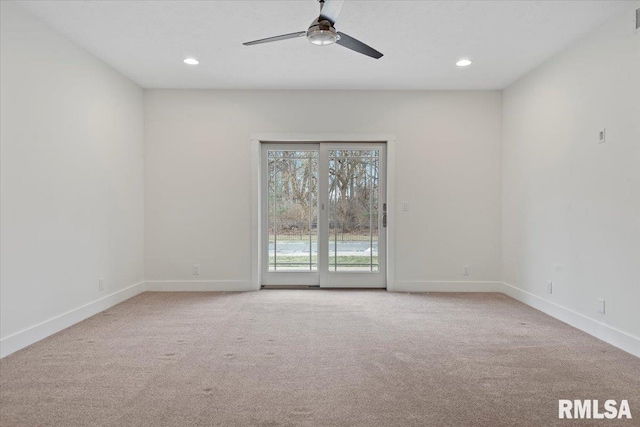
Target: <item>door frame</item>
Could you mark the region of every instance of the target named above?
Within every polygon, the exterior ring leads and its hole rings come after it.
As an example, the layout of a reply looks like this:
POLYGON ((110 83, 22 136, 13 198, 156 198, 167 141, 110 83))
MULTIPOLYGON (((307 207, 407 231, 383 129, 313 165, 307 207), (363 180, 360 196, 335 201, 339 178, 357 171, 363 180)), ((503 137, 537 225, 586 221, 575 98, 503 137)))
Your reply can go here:
POLYGON ((386 253, 387 257, 386 274, 386 290, 395 291, 395 162, 395 149, 396 137, 392 134, 274 134, 256 133, 251 135, 251 204, 251 282, 253 290, 260 290, 261 286, 262 236, 262 221, 261 178, 262 174, 261 143, 312 143, 333 142, 364 143, 386 143, 386 176, 387 226, 386 253))

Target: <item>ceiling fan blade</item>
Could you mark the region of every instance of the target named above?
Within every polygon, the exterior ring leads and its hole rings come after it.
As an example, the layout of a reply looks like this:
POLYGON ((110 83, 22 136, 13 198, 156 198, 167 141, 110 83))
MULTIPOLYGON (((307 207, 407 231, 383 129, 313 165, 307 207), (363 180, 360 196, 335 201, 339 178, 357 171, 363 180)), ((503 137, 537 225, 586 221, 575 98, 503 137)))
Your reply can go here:
POLYGON ((333 26, 335 24, 342 8, 344 0, 324 0, 324 2, 321 1, 321 7, 320 20, 326 20, 330 21, 333 26))
POLYGON ((265 43, 273 42, 290 39, 301 37, 306 35, 306 31, 302 31, 300 32, 292 33, 261 39, 243 43, 243 45, 247 46, 265 43))
POLYGON ((383 54, 367 45, 352 37, 342 32, 338 32, 340 39, 335 42, 342 46, 357 52, 371 57, 377 59, 382 58, 383 54))

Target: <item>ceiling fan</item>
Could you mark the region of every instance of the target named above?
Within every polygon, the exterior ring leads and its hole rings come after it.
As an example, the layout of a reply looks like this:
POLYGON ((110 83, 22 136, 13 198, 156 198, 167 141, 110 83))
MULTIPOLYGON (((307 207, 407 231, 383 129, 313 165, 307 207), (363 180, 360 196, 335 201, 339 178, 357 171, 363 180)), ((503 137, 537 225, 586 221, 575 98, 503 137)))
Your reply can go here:
POLYGON ((296 38, 305 36, 310 43, 321 46, 328 45, 335 43, 354 51, 371 57, 377 59, 381 58, 383 54, 358 40, 344 33, 336 31, 334 27, 343 4, 343 0, 317 0, 320 4, 320 14, 318 18, 314 20, 306 31, 286 34, 252 41, 242 44, 248 46, 296 38))

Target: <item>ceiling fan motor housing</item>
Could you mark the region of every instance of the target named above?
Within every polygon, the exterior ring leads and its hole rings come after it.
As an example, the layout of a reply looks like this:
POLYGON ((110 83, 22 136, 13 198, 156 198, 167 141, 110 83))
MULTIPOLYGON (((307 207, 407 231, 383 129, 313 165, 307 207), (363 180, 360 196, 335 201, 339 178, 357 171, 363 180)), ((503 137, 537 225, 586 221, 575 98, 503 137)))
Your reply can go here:
POLYGON ((340 37, 336 30, 329 21, 325 20, 320 21, 317 19, 312 22, 312 23, 307 32, 307 38, 309 42, 315 45, 327 45, 335 43, 340 37))

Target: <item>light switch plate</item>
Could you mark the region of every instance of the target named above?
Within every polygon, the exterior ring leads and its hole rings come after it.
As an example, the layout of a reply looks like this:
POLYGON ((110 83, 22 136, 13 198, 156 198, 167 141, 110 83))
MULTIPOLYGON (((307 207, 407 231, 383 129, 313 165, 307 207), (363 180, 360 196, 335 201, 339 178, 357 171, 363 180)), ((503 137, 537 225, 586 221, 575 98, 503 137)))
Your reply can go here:
POLYGON ((606 129, 601 129, 599 132, 599 143, 604 143, 606 140, 606 129))
POLYGON ((409 202, 407 201, 403 201, 402 204, 402 211, 409 211, 409 202))
POLYGON ((598 299, 598 313, 603 314, 605 314, 605 300, 603 299, 598 299))

